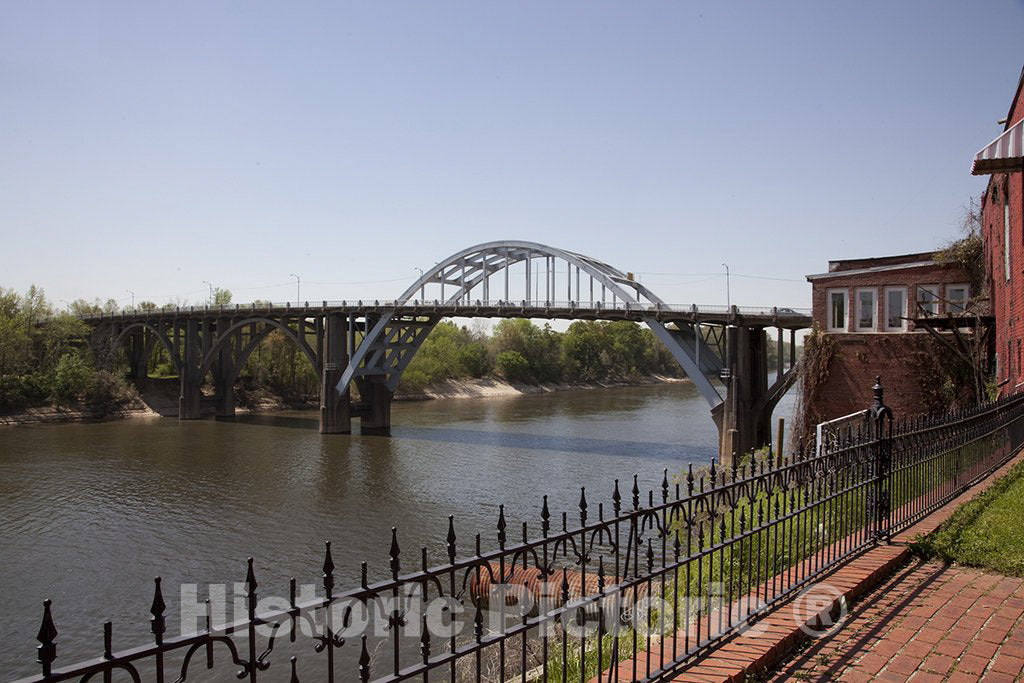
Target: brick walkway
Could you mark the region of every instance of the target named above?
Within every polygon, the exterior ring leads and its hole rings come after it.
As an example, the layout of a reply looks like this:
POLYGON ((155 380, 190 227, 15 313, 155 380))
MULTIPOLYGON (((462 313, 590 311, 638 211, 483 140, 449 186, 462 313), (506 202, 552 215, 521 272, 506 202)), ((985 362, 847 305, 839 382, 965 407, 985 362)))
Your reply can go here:
POLYGON ((1024 667, 1024 579, 1006 577, 973 569, 914 560, 856 603, 836 634, 818 639, 774 674, 771 680, 842 681, 997 681, 1021 680, 1024 667))

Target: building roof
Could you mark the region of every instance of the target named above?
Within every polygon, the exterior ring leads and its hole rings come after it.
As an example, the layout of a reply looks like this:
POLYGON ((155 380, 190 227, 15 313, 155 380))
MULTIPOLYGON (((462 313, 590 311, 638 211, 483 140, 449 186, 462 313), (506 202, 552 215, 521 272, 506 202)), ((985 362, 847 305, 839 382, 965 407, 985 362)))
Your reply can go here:
POLYGON ((893 271, 930 266, 942 265, 935 260, 935 251, 898 255, 829 261, 829 270, 825 273, 807 275, 806 280, 811 281, 877 272, 893 271))

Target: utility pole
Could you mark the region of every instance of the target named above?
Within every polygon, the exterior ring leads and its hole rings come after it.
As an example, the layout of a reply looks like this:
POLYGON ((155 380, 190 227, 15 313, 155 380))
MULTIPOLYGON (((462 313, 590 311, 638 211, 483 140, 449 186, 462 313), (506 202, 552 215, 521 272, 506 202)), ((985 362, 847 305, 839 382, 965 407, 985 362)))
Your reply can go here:
POLYGON ((289 274, 296 279, 296 304, 298 305, 301 301, 301 293, 300 288, 301 284, 301 280, 299 276, 295 274, 289 274))

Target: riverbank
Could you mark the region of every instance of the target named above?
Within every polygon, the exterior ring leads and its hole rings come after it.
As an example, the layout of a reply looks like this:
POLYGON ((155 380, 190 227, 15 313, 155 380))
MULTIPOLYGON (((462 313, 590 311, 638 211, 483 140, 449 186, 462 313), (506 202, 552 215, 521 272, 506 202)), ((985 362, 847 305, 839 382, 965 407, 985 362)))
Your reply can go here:
MULTIPOLYGON (((648 375, 625 380, 608 380, 600 382, 574 383, 544 383, 538 384, 514 383, 492 377, 475 379, 449 380, 431 385, 418 392, 396 394, 394 401, 409 402, 448 399, 494 398, 619 387, 630 387, 689 382, 689 379, 655 375, 648 375)), ((91 422, 146 417, 172 417, 177 415, 176 386, 176 380, 151 380, 141 390, 139 399, 126 407, 110 412, 91 410, 85 407, 68 407, 46 406, 0 416, 0 426, 11 426, 76 422, 91 422)), ((239 393, 240 405, 235 409, 239 414, 253 413, 264 414, 301 409, 317 409, 315 403, 292 404, 265 390, 239 393)))
POLYGON ((80 408, 70 408, 50 406, 28 409, 18 413, 6 415, 0 415, 0 426, 11 426, 76 422, 95 422, 121 419, 149 417, 160 417, 159 413, 143 404, 113 411, 101 412, 80 408))
POLYGON ((449 380, 431 385, 420 392, 396 395, 395 401, 414 401, 440 399, 489 398, 568 391, 574 391, 618 387, 644 386, 668 383, 690 382, 688 378, 680 378, 657 375, 650 375, 627 380, 609 380, 601 382, 575 383, 546 383, 536 384, 514 383, 495 378, 449 380))

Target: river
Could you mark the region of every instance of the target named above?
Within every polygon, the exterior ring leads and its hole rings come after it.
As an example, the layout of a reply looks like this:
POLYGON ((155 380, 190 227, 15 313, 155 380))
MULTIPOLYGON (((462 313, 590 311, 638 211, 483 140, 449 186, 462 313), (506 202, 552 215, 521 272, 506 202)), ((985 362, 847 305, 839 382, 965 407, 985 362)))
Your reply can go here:
MULTIPOLYGON (((404 559, 413 562, 425 544, 436 562, 442 560, 448 515, 455 515, 460 550, 470 551, 475 533, 482 532, 484 549, 493 547, 499 505, 504 503, 511 530, 526 522, 537 530, 542 496, 548 494, 552 513, 575 513, 581 485, 586 487, 593 512, 600 501, 609 502, 614 478, 624 481, 624 496, 635 472, 643 489, 657 487, 666 468, 672 477, 691 462, 708 463, 715 453, 716 432, 705 403, 689 382, 481 399, 438 400, 394 405, 392 438, 317 434, 315 414, 298 412, 185 422, 162 418, 0 429, 0 643, 0 680, 32 674, 42 601, 51 597, 58 634, 58 667, 101 653, 103 621, 114 621, 115 650, 147 642, 153 577, 161 575, 172 618, 182 582, 227 583, 245 579, 245 558, 252 555, 261 589, 286 595, 289 576, 307 584, 319 582, 324 540, 332 540, 339 589, 358 583, 360 561, 369 561, 371 579, 387 573, 391 526, 397 526, 404 559)), ((781 402, 777 414, 789 418, 793 407, 793 392, 781 402)))

